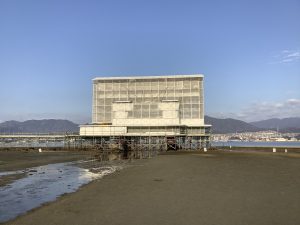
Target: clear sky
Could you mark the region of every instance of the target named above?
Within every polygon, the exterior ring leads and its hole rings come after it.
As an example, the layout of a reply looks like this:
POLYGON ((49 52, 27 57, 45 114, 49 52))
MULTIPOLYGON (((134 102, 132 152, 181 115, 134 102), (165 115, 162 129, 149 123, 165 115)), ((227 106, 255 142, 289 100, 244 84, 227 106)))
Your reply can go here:
POLYGON ((219 117, 231 117, 251 121, 275 117, 300 116, 300 0, 294 0, 202 0, 194 1, 158 0, 140 1, 126 0, 81 0, 25 0, 0 0, 0 121, 51 118, 69 119, 79 123, 90 122, 92 99, 92 84, 91 79, 97 76, 184 74, 201 73, 205 75, 205 109, 207 115, 219 117))

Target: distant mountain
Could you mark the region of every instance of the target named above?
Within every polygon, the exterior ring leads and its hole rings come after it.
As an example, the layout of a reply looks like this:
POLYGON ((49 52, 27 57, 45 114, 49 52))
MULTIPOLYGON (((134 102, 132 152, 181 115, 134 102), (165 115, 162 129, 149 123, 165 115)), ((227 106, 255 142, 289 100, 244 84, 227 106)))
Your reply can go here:
POLYGON ((23 122, 13 121, 8 121, 1 123, 0 124, 0 133, 48 133, 69 132, 79 132, 79 126, 76 124, 72 122, 67 120, 51 119, 46 119, 42 120, 28 120, 23 122))
MULTIPOLYGON (((289 132, 300 133, 300 118, 271 119, 249 123, 239 120, 229 118, 225 119, 220 119, 208 116, 205 116, 205 124, 212 124, 212 133, 224 133, 247 132, 254 132, 264 130, 277 130, 278 126, 279 131, 284 133, 289 132)), ((28 120, 23 122, 13 121, 7 121, 0 124, 0 133, 46 133, 79 132, 79 125, 67 120, 49 119, 44 120, 28 120)))
POLYGON ((257 127, 253 125, 240 120, 233 119, 229 118, 225 119, 220 119, 208 116, 205 116, 205 123, 207 124, 211 124, 212 126, 212 133, 226 133, 245 132, 254 132, 262 130, 262 129, 257 127))
POLYGON ((285 133, 289 132, 293 133, 297 133, 300 132, 300 119, 299 117, 293 118, 277 119, 271 119, 247 123, 243 121, 229 118, 225 119, 220 119, 208 116, 205 116, 205 123, 207 124, 211 124, 212 126, 212 132, 215 133, 224 133, 247 132, 253 132, 265 130, 279 130, 279 132, 285 133))
POLYGON ((265 120, 253 122, 249 123, 255 126, 260 128, 277 130, 278 129, 280 131, 284 131, 291 130, 291 132, 293 131, 300 132, 300 117, 293 117, 295 118, 290 118, 278 119, 276 118, 265 120))

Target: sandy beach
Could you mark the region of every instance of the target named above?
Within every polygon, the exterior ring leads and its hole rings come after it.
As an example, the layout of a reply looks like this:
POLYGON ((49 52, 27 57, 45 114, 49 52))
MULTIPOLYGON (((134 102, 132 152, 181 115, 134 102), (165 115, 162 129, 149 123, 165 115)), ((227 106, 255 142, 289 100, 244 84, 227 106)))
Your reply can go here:
POLYGON ((299 209, 300 205, 300 178, 299 174, 300 162, 298 155, 290 155, 266 153, 232 153, 216 152, 205 154, 194 153, 180 154, 180 153, 161 155, 151 159, 141 160, 136 160, 125 169, 85 185, 77 192, 60 197, 56 202, 49 203, 13 220, 5 224, 18 224, 22 225, 43 224, 128 224, 132 225, 137 224, 222 224, 226 225, 239 224, 251 224, 294 225, 300 223, 299 209))

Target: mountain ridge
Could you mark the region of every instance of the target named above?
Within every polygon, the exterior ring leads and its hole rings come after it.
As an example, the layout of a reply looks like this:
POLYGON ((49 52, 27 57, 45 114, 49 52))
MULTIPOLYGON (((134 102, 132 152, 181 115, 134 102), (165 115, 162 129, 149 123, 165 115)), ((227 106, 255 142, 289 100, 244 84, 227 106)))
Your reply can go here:
POLYGON ((300 128, 300 117, 292 117, 288 118, 285 118, 281 119, 277 118, 273 118, 265 120, 250 122, 250 124, 260 128, 273 129, 277 129, 296 128, 300 128))
POLYGON ((260 131, 261 129, 257 127, 243 121, 230 118, 222 119, 212 117, 208 116, 205 116, 204 121, 205 119, 205 123, 213 125, 212 126, 212 133, 221 133, 219 134, 226 133, 230 133, 249 132, 253 132, 260 131))
MULTIPOLYGON (((205 124, 212 124, 212 133, 227 133, 254 132, 266 130, 278 130, 283 133, 289 133, 287 132, 296 133, 300 132, 300 118, 296 117, 280 119, 272 119, 253 122, 248 123, 241 120, 234 119, 230 118, 222 119, 216 118, 209 116, 205 116, 205 124)), ((79 125, 73 122, 68 120, 58 119, 45 119, 43 120, 29 120, 21 122, 13 120, 0 123, 0 133, 51 133, 74 132, 79 132, 79 125)))
POLYGON ((0 133, 43 133, 74 132, 79 132, 79 129, 78 124, 76 124, 68 120, 56 119, 45 119, 41 120, 28 120, 21 122, 13 120, 0 123, 0 133))

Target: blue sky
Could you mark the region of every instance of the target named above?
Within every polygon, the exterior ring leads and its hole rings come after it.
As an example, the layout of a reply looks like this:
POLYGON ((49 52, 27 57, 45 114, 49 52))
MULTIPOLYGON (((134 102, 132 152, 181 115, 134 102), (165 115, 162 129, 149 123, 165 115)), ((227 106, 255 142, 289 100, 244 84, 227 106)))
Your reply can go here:
POLYGON ((148 1, 116 0, 98 1, 84 0, 80 1, 70 0, 32 1, 0 0, 0 121, 51 118, 69 119, 81 123, 90 121, 92 93, 91 79, 98 76, 154 75, 167 74, 182 74, 201 73, 205 75, 205 106, 206 114, 218 117, 231 117, 251 121, 276 117, 300 116, 300 0, 256 0, 198 1, 154 0, 148 1))

